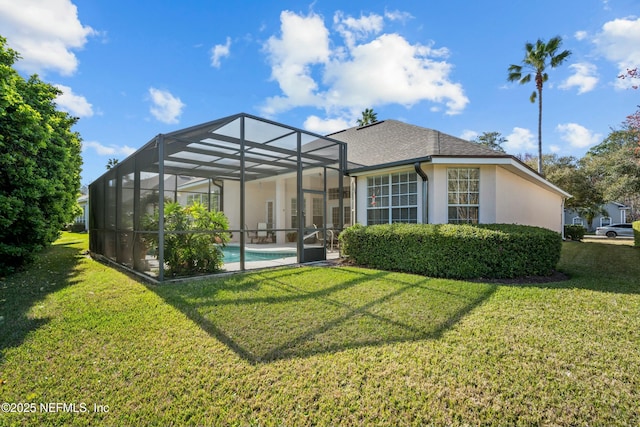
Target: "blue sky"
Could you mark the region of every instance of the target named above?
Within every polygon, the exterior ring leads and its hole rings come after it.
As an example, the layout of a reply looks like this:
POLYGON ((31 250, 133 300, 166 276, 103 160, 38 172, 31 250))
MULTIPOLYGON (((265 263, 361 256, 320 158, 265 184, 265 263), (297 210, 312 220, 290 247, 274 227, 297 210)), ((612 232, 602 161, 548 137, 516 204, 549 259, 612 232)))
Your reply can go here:
POLYGON ((629 82, 615 77, 628 68, 640 67, 640 4, 637 0, 441 1, 270 1, 154 0, 0 0, 0 33, 23 57, 15 66, 25 76, 33 73, 64 90, 57 106, 80 118, 75 128, 83 137, 83 184, 88 184, 103 173, 109 157, 122 159, 160 133, 165 133, 243 111, 322 134, 353 126, 363 109, 372 107, 380 119, 396 119, 470 139, 486 131, 497 131, 509 140, 504 146, 510 154, 537 152, 537 106, 528 102, 534 84, 524 86, 507 82, 507 68, 522 61, 525 43, 560 35, 572 55, 560 68, 551 70, 543 94, 543 152, 581 157, 640 105, 640 91, 628 88, 629 82))

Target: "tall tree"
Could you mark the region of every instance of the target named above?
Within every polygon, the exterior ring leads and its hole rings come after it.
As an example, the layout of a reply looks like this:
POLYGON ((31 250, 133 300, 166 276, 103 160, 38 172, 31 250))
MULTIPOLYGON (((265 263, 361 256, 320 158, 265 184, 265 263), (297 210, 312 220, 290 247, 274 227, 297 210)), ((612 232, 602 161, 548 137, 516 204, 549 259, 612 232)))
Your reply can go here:
POLYGON ((471 141, 487 147, 499 152, 505 153, 505 151, 502 147, 503 143, 507 142, 506 138, 502 137, 500 132, 485 132, 471 141))
POLYGON ((65 223, 71 222, 76 213, 76 200, 80 185, 81 158, 80 153, 80 136, 71 130, 77 119, 56 109, 55 99, 61 92, 53 86, 43 82, 35 75, 25 81, 12 67, 19 56, 18 52, 6 47, 6 39, 0 36, 0 130, 0 276, 13 272, 32 259, 36 252, 54 241, 65 223))
POLYGON ((517 81, 521 84, 528 84, 533 78, 536 88, 532 93, 529 100, 533 103, 538 99, 538 173, 543 174, 542 155, 542 93, 544 83, 548 80, 547 67, 555 68, 563 63, 572 53, 568 50, 559 51, 562 43, 561 37, 556 36, 546 43, 539 38, 535 44, 527 42, 525 45, 525 56, 522 61, 522 65, 513 64, 509 66, 508 73, 508 81, 513 82, 517 81))
POLYGON ((624 203, 631 207, 631 218, 640 217, 640 154, 634 151, 637 144, 637 131, 624 127, 621 129, 613 130, 602 143, 590 149, 581 161, 586 173, 602 193, 605 200, 624 203))
POLYGON ((358 126, 363 126, 377 122, 377 114, 372 110, 374 109, 366 108, 362 113, 362 117, 359 119, 357 121, 358 126))

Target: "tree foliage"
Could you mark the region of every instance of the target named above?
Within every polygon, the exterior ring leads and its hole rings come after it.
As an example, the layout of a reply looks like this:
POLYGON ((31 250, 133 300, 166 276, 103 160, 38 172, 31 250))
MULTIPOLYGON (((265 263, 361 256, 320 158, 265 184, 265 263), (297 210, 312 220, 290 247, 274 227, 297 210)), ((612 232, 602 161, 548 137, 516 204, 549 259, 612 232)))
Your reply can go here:
POLYGON ((110 158, 107 163, 106 165, 106 169, 109 170, 113 168, 119 163, 119 159, 115 158, 110 158))
MULTIPOLYGON (((599 188, 595 186, 592 178, 587 173, 580 160, 572 156, 559 156, 556 154, 545 154, 543 157, 543 167, 546 172, 546 179, 555 185, 573 195, 565 203, 566 208, 579 209, 588 208, 586 209, 595 210, 605 202, 602 194, 599 188)), ((533 156, 527 156, 522 160, 533 169, 537 165, 538 161, 537 157, 533 156)))
MULTIPOLYGON (((164 223, 165 235, 164 256, 168 269, 167 273, 172 276, 215 272, 221 270, 223 263, 223 255, 220 247, 225 245, 229 240, 228 227, 228 219, 221 211, 208 211, 204 205, 198 202, 185 207, 176 202, 169 202, 164 205, 164 223)), ((159 230, 159 214, 157 210, 143 218, 143 227, 147 230, 159 230)), ((145 237, 148 245, 155 248, 157 254, 158 239, 157 234, 150 234, 145 237)))
POLYGON ((624 127, 621 129, 613 130, 602 143, 590 149, 581 161, 586 173, 594 184, 602 193, 605 200, 622 202, 631 207, 633 216, 637 216, 640 208, 640 155, 636 150, 638 129, 624 127))
POLYGON ((77 119, 57 110, 54 100, 61 92, 55 87, 42 81, 35 75, 26 80, 14 70, 13 65, 19 57, 18 53, 6 46, 6 39, 0 38, 0 275, 11 273, 31 260, 37 251, 52 243, 59 235, 59 230, 76 215, 76 199, 80 185, 81 157, 80 135, 71 130, 77 119))
POLYGON ((499 152, 506 153, 502 146, 508 140, 506 138, 502 137, 501 132, 485 132, 477 137, 470 142, 473 142, 485 146, 499 152))
POLYGON ((368 125, 374 123, 378 121, 377 117, 377 113, 374 112, 373 109, 367 108, 362 113, 362 117, 359 119, 357 121, 358 126, 363 126, 368 125))
POLYGON ((558 36, 551 38, 547 43, 540 39, 534 44, 529 42, 525 44, 525 56, 522 61, 522 65, 513 64, 508 67, 508 81, 513 82, 517 81, 521 84, 528 84, 533 78, 536 88, 530 96, 530 101, 534 104, 537 98, 538 104, 538 173, 543 174, 542 156, 542 94, 544 83, 548 80, 547 67, 555 68, 563 63, 571 54, 570 50, 559 51, 562 44, 562 39, 558 36))

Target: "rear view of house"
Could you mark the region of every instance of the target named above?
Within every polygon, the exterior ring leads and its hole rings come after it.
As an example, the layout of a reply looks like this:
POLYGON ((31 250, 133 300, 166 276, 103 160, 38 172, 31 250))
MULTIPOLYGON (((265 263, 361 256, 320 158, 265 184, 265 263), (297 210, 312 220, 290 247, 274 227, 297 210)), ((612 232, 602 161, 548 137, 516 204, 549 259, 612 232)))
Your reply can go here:
POLYGON ((512 223, 538 226, 561 232, 563 223, 563 204, 569 194, 554 186, 515 158, 437 131, 390 120, 322 136, 289 126, 242 113, 158 136, 92 183, 89 188, 89 225, 91 253, 117 263, 146 276, 163 281, 165 266, 165 236, 208 231, 167 230, 164 226, 164 205, 170 203, 188 206, 197 202, 211 211, 222 211, 229 220, 230 245, 225 250, 225 266, 232 269, 254 268, 259 260, 276 256, 287 262, 308 262, 326 259, 342 229, 357 222, 365 225, 398 222, 422 223, 512 223))

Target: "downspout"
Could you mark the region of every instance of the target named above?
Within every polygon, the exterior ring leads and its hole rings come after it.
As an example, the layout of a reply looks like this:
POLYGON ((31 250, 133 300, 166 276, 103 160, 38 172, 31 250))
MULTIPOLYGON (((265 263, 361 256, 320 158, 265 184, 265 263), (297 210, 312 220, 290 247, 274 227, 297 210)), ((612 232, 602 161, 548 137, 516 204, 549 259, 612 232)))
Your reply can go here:
POLYGON ((422 217, 422 223, 427 224, 429 219, 428 214, 428 177, 421 167, 420 162, 416 162, 414 165, 417 174, 421 177, 423 182, 422 189, 422 198, 423 202, 422 217))
POLYGON ((562 198, 561 211, 561 229, 562 229, 561 233, 561 237, 563 241, 566 240, 565 233, 565 203, 567 199, 564 197, 562 198))

